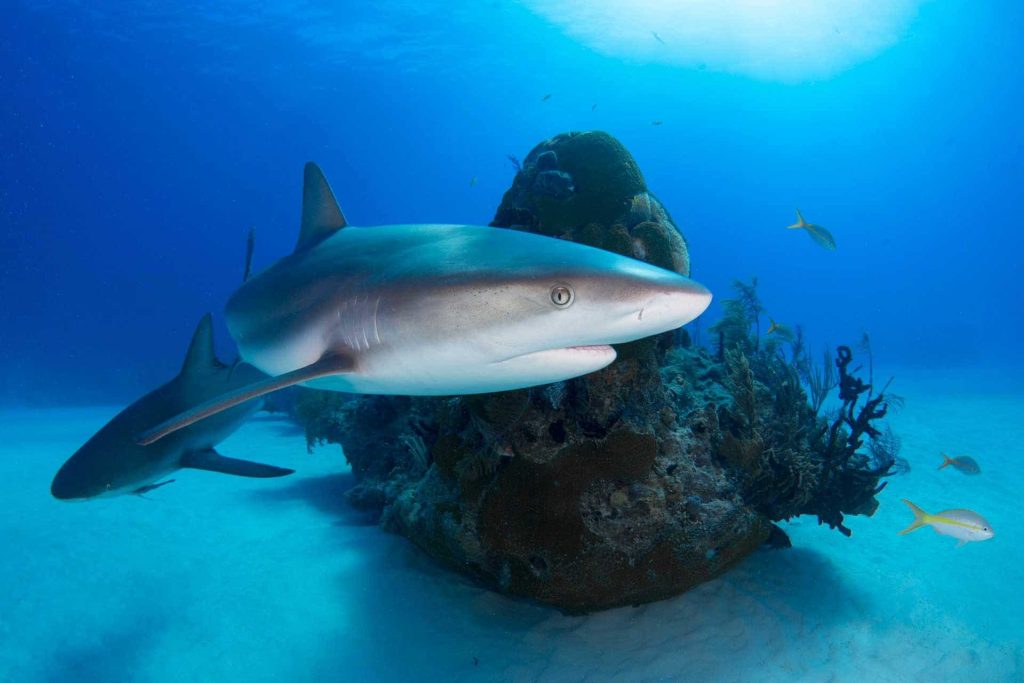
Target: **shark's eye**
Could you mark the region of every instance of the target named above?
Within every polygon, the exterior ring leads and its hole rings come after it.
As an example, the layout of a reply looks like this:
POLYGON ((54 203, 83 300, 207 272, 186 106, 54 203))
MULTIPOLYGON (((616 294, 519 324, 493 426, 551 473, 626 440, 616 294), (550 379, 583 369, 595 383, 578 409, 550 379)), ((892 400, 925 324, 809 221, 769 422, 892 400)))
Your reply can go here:
POLYGON ((574 299, 574 294, 572 289, 565 285, 556 285, 551 290, 551 301, 556 307, 565 308, 571 305, 574 299))

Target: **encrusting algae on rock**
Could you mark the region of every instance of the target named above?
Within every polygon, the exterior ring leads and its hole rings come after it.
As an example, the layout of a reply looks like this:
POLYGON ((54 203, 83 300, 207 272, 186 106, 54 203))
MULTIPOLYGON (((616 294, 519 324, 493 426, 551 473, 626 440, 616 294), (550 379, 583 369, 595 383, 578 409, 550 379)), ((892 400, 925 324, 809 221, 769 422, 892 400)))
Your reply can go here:
MULTIPOLYGON (((512 392, 453 398, 361 397, 339 402, 303 390, 296 410, 311 442, 340 442, 359 483, 346 495, 354 506, 381 512, 381 526, 406 536, 432 556, 498 590, 537 599, 573 613, 669 598, 719 574, 770 539, 773 548, 788 545, 773 521, 810 513, 847 534, 842 514, 871 514, 887 465, 859 453, 860 440, 881 409, 876 403, 862 421, 844 398, 844 417, 831 426, 809 405, 795 366, 804 361, 801 347, 784 360, 779 334, 760 340, 748 303, 739 303, 715 353, 691 345, 687 333, 668 333, 617 347, 618 360, 605 369, 576 379, 512 392)), ((578 241, 689 275, 690 259, 685 240, 666 210, 649 191, 634 159, 617 140, 602 132, 561 134, 536 146, 524 160, 492 224, 578 241)), ((856 386, 847 380, 846 392, 857 399, 856 386)))

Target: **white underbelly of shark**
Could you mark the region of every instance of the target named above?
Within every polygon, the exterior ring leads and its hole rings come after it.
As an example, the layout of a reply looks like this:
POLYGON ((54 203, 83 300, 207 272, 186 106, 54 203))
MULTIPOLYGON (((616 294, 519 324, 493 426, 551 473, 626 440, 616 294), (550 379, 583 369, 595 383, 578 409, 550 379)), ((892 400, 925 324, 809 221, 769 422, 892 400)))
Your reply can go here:
POLYGON ((311 388, 354 393, 400 395, 454 395, 486 393, 517 389, 565 380, 599 370, 611 364, 616 358, 616 351, 608 344, 562 348, 528 353, 501 360, 479 364, 468 361, 464 355, 452 354, 439 356, 423 355, 412 365, 407 359, 384 353, 364 355, 358 360, 355 372, 315 379, 303 384, 311 388))

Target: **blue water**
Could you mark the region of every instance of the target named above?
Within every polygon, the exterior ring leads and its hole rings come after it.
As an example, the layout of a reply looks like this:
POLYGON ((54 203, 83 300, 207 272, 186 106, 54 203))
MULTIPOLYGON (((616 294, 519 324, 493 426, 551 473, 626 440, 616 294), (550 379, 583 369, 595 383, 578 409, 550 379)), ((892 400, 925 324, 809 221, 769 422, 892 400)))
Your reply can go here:
POLYGON ((1011 363, 1024 325, 1019 299, 1022 77, 1014 67, 1024 55, 1019 26, 1024 11, 1013 3, 981 6, 966 2, 922 3, 897 43, 831 77, 787 82, 600 54, 517 3, 412 3, 379 10, 273 2, 253 11, 244 3, 226 3, 217 11, 157 2, 126 8, 118 4, 14 3, 6 8, 0 51, 0 200, 4 403, 126 400, 167 377, 199 315, 219 311, 239 279, 247 229, 258 229, 257 264, 267 264, 295 243, 302 163, 313 158, 323 166, 351 223, 488 222, 514 172, 505 155, 523 156, 539 141, 565 130, 604 129, 624 141, 690 241, 695 275, 722 295, 733 278, 757 275, 773 318, 804 325, 811 339, 835 344, 870 332, 880 358, 893 364, 992 365, 1011 363), (797 208, 835 233, 841 248, 831 255, 785 229, 797 208))
MULTIPOLYGON (((1024 6, 1008 2, 817 2, 837 15, 831 20, 781 10, 753 23, 766 36, 743 60, 710 32, 696 41, 678 26, 655 23, 661 2, 594 2, 626 23, 654 19, 616 42, 601 36, 606 27, 570 2, 448 2, 336 3, 328 8, 296 0, 260 4, 4 2, 0 46, 0 407, 14 411, 123 404, 176 373, 186 341, 202 313, 215 312, 222 358, 232 354, 220 313, 241 278, 247 231, 255 226, 257 268, 290 251, 297 236, 302 163, 313 159, 323 167, 350 222, 361 225, 409 222, 488 223, 515 172, 506 155, 524 156, 538 142, 566 130, 605 130, 624 142, 689 241, 694 276, 723 299, 733 279, 756 275, 770 315, 781 322, 802 325, 813 345, 851 343, 870 333, 877 365, 939 402, 954 392, 1003 400, 990 423, 976 403, 959 435, 998 432, 1000 448, 1019 446, 1024 312, 1020 294, 1024 133, 1024 6), (830 254, 788 226, 797 207, 834 234, 840 248, 830 254), (880 45, 861 37, 862 27, 892 20, 880 45), (832 48, 848 41, 856 46, 837 58, 832 48)), ((111 412, 74 414, 78 429, 43 447, 23 433, 14 459, 38 449, 43 478, 111 412)), ((1000 621, 995 671, 1003 681, 1021 673, 1020 641, 1007 635, 1015 624, 1000 621)), ((708 25, 725 32, 759 3, 736 2, 708 25)), ((985 579, 972 601, 1012 599, 1015 588, 985 579)), ((918 413, 919 457, 930 463, 923 447, 973 449, 928 441, 928 416, 918 413)), ((997 561, 1020 566, 1019 537, 997 537, 1005 550, 997 561)), ((84 546, 67 553, 88 574, 95 559, 84 546)), ((105 680, 133 678, 106 665, 86 670, 105 680)), ((516 617, 517 639, 540 617, 528 610, 516 617)), ((118 645, 138 652, 150 645, 126 634, 118 645)), ((992 516, 1013 517, 1008 493, 992 516)), ((957 603, 956 583, 945 583, 948 593, 937 605, 957 603)), ((20 663, 10 670, 46 677, 40 668, 20 663)), ((945 673, 969 670, 972 661, 957 661, 945 673)), ((8 634, 26 627, 0 619, 8 634)), ((530 680, 527 665, 508 674, 530 680)), ((44 608, 60 612, 60 601, 41 601, 44 608)), ((705 317, 707 324, 720 314, 717 302, 705 317)), ((40 530, 72 534, 67 524, 40 530)), ((943 402, 947 422, 957 410, 943 402)), ((227 678, 243 669, 217 669, 227 678)))

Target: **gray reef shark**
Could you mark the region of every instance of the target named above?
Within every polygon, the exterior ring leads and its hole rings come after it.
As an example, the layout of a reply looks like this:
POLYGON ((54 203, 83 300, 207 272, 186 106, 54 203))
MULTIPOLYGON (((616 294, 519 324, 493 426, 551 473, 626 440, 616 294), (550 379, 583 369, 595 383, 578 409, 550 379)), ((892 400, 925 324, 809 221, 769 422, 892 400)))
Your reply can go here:
POLYGON ((291 474, 293 470, 224 457, 213 448, 237 429, 261 405, 259 400, 238 405, 198 424, 182 430, 152 446, 139 446, 135 438, 140 431, 210 399, 265 378, 265 374, 248 364, 240 363, 230 368, 219 362, 214 353, 211 316, 207 314, 200 322, 194 334, 181 371, 174 379, 138 400, 116 416, 82 446, 58 471, 51 485, 52 496, 64 500, 84 499, 130 493, 141 494, 173 481, 155 482, 179 468, 191 468, 249 477, 276 477, 291 474))
POLYGON ((634 259, 568 241, 515 230, 473 225, 400 225, 349 227, 320 168, 310 162, 305 168, 301 229, 295 250, 240 286, 226 306, 226 321, 242 358, 273 377, 220 397, 155 426, 139 435, 139 443, 149 443, 242 401, 295 384, 336 391, 374 394, 453 395, 502 391, 555 382, 593 372, 610 364, 617 354, 610 344, 627 342, 678 328, 704 312, 712 296, 703 286, 683 276, 634 259))

